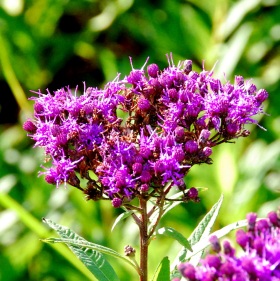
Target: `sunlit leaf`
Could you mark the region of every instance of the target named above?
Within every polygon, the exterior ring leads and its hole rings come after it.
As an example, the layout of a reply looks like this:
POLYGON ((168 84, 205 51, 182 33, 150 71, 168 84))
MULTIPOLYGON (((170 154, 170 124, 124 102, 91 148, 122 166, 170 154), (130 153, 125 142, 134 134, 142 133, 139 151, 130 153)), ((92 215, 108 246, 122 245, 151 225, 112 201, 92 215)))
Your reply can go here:
POLYGON ((168 258, 169 257, 164 257, 158 266, 153 277, 152 281, 170 281, 170 262, 168 258))
MULTIPOLYGON (((122 260, 133 266, 136 270, 136 266, 129 260, 125 257, 121 255, 117 252, 109 248, 93 243, 87 241, 83 238, 68 228, 57 224, 49 220, 44 218, 43 221, 56 231, 61 238, 49 238, 41 240, 47 243, 62 243, 66 244, 81 261, 90 269, 92 273, 96 276, 96 274, 101 275, 110 276, 110 278, 117 278, 117 277, 113 269, 110 265, 105 259, 102 254, 106 254, 122 260)), ((107 279, 110 280, 119 280, 117 279, 107 279)))
POLYGON ((180 233, 174 229, 170 227, 163 227, 159 229, 158 229, 156 233, 162 235, 170 237, 174 239, 179 242, 179 243, 190 251, 192 251, 192 249, 189 242, 188 242, 187 238, 186 238, 180 233))
MULTIPOLYGON (((188 240, 192 248, 200 241, 204 241, 204 238, 208 237, 211 231, 211 229, 217 217, 223 200, 223 196, 222 195, 218 201, 204 217, 195 229, 190 236, 188 240)), ((183 262, 187 260, 187 256, 188 250, 184 247, 179 253, 175 259, 172 265, 171 270, 173 270, 179 262, 183 262)), ((201 257, 204 251, 200 251, 193 255, 191 261, 193 264, 197 264, 201 257)))
POLYGON ((116 227, 118 223, 130 216, 133 212, 134 211, 127 211, 123 213, 118 216, 115 221, 111 229, 111 231, 113 231, 115 227, 116 227))

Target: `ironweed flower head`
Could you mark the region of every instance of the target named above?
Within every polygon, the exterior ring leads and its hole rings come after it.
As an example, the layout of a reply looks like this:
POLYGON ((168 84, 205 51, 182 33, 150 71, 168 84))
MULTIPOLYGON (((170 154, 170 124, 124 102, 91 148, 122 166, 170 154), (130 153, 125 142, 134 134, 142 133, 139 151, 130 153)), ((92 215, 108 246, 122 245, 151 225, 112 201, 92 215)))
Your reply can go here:
MULTIPOLYGON (((115 80, 106 84, 103 89, 89 87, 80 95, 74 93, 68 88, 63 88, 52 93, 48 91, 45 95, 39 91, 36 97, 30 98, 35 101, 34 108, 34 118, 26 121, 23 126, 37 146, 45 148, 46 160, 51 162, 51 167, 42 172, 47 182, 58 186, 64 182, 81 189, 90 200, 109 199, 116 208, 138 196, 155 197, 167 183, 183 191, 187 190, 183 179, 193 165, 204 163, 212 163, 211 156, 213 146, 250 134, 243 126, 252 123, 257 124, 254 116, 263 112, 262 103, 268 96, 265 90, 257 90, 256 86, 249 81, 245 81, 241 76, 237 76, 233 85, 227 81, 223 84, 220 80, 213 78, 213 71, 203 70, 199 73, 192 70, 192 62, 188 60, 175 65, 169 56, 169 66, 161 71, 156 64, 150 64, 145 72, 144 66, 140 69, 134 69, 122 80, 119 74, 115 80), (86 183, 83 187, 81 179, 86 183)), ((198 196, 192 191, 184 196, 198 201, 198 196)))
POLYGON ((270 212, 266 219, 256 220, 256 214, 252 213, 247 215, 248 227, 247 231, 240 229, 236 232, 236 242, 243 250, 243 254, 238 256, 233 246, 227 241, 225 241, 222 248, 219 244, 217 237, 211 237, 211 241, 215 254, 208 254, 204 259, 200 261, 200 265, 196 267, 189 263, 182 263, 177 267, 183 277, 190 281, 226 281, 230 280, 235 281, 275 281, 280 280, 280 219, 276 212, 270 212))

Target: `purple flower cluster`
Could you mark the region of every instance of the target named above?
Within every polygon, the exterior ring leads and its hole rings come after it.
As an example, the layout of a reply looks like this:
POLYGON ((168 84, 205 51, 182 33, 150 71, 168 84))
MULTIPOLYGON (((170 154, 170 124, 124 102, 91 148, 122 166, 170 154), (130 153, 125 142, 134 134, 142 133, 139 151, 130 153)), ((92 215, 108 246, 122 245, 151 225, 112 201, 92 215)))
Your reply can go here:
MULTIPOLYGON (((183 263, 178 266, 180 272, 188 281, 275 281, 280 280, 280 219, 276 212, 270 212, 266 219, 257 220, 257 216, 254 212, 247 215, 248 227, 247 232, 240 228, 236 233, 236 242, 244 250, 243 254, 238 257, 232 245, 228 241, 224 241, 222 253, 218 238, 214 236, 209 239, 216 254, 209 254, 201 261, 199 266, 195 267, 189 263, 183 263)), ((178 277, 172 280, 180 280, 178 277)))
MULTIPOLYGON (((88 199, 110 199, 116 208, 138 196, 157 196, 167 182, 183 191, 187 189, 183 179, 193 165, 203 163, 211 163, 212 147, 235 138, 248 136, 249 132, 243 128, 245 124, 258 122, 251 117, 263 112, 262 103, 269 96, 265 90, 257 90, 255 85, 239 76, 236 76, 234 86, 227 81, 223 85, 219 79, 213 78, 213 72, 203 70, 199 73, 192 70, 192 62, 188 60, 175 65, 169 57, 169 66, 161 71, 156 64, 150 64, 146 69, 133 69, 122 81, 119 76, 113 81, 105 85, 104 89, 92 88, 85 89, 83 94, 72 93, 68 87, 51 93, 43 94, 39 91, 38 97, 34 97, 34 118, 25 122, 23 127, 35 142, 35 146, 44 147, 46 154, 46 160, 51 160, 52 166, 43 172, 48 183, 59 185, 65 182, 80 189, 86 194, 88 199), (86 187, 81 186, 81 178, 87 180, 86 187)), ((190 199, 185 192, 186 201, 190 199)))

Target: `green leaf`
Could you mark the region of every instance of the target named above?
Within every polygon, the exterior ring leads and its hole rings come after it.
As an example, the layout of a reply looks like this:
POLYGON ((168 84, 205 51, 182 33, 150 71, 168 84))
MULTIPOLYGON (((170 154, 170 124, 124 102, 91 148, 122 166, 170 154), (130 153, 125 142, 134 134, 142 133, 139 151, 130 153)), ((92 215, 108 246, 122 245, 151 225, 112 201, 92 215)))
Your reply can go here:
POLYGON ((102 254, 106 254, 114 257, 119 258, 125 261, 132 266, 137 270, 137 267, 129 260, 115 251, 109 248, 96 244, 87 241, 83 238, 68 228, 57 224, 49 220, 44 218, 43 221, 48 224, 51 228, 55 230, 61 238, 52 238, 42 239, 43 242, 50 243, 65 243, 71 250, 85 265, 94 275, 98 280, 119 280, 116 274, 110 264, 105 259, 102 254))
POLYGON ((170 262, 168 258, 169 257, 164 257, 158 266, 153 277, 152 281, 170 281, 170 262))
POLYGON ((198 253, 202 252, 202 251, 212 243, 209 242, 209 238, 214 235, 218 237, 219 239, 223 237, 229 233, 230 232, 239 228, 247 226, 247 220, 241 220, 239 221, 226 226, 223 228, 212 233, 207 237, 201 240, 196 244, 193 247, 193 251, 192 253, 188 252, 186 255, 185 261, 186 260, 188 260, 194 256, 198 253))
POLYGON ((191 245, 195 245, 198 242, 204 237, 206 237, 210 234, 212 226, 213 226, 215 222, 219 212, 220 208, 222 204, 223 198, 223 194, 219 199, 218 201, 205 216, 201 221, 194 231, 192 233, 189 238, 190 242, 191 245))
POLYGON ((100 252, 85 248, 80 248, 72 245, 68 243, 66 243, 70 250, 75 254, 77 258, 81 260, 83 263, 97 279, 97 280, 104 281, 109 281, 113 280, 115 281, 119 281, 119 279, 114 270, 110 264, 104 257, 100 252))
POLYGON ((202 251, 212 243, 208 242, 210 237, 215 235, 219 239, 223 237, 233 230, 243 227, 247 226, 247 220, 242 220, 237 222, 236 222, 226 226, 223 228, 212 233, 207 237, 202 240, 201 240, 196 244, 193 247, 193 253, 187 253, 186 258, 187 261, 190 258, 192 258, 192 256, 202 251))
MULTIPOLYGON (((196 245, 200 240, 205 241, 204 239, 209 236, 212 227, 218 215, 223 199, 223 194, 218 201, 205 216, 198 225, 195 229, 190 236, 188 240, 194 252, 194 245, 196 245)), ((174 270, 177 265, 179 262, 183 262, 189 259, 190 255, 188 255, 188 250, 184 246, 178 254, 174 261, 172 265, 171 270, 174 270)), ((203 253, 203 251, 202 251, 206 246, 199 252, 192 253, 192 260, 190 260, 191 263, 195 265, 198 263, 203 253)))
POLYGON ((65 243, 76 256, 79 260, 80 259, 83 263, 98 280, 103 281, 111 281, 109 280, 120 281, 114 270, 107 260, 103 256, 100 252, 94 249, 90 249, 90 248, 86 246, 82 246, 78 243, 86 243, 87 241, 68 228, 59 225, 47 219, 43 219, 44 223, 45 222, 59 234, 62 238, 48 238, 41 241, 49 243, 54 243, 58 242, 65 243))
POLYGON ((218 237, 219 238, 223 237, 229 233, 230 232, 239 228, 247 226, 248 224, 247 220, 241 220, 234 223, 228 225, 212 233, 210 236, 214 235, 218 237))
POLYGON ((186 238, 180 233, 174 229, 170 227, 163 227, 157 230, 157 234, 158 234, 170 237, 178 241, 179 243, 190 251, 192 252, 192 249, 189 242, 188 242, 187 238, 186 238))
POLYGON ((111 229, 111 231, 113 231, 117 224, 121 221, 125 219, 131 215, 134 211, 130 210, 132 211, 127 211, 119 215, 116 219, 111 229))

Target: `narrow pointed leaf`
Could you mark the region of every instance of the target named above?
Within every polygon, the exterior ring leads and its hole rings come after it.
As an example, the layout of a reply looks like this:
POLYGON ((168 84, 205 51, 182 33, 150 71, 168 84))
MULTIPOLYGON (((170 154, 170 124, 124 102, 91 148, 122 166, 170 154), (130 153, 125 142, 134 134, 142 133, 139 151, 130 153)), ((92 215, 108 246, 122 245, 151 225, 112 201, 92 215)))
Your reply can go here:
POLYGON ((115 227, 116 227, 118 223, 130 216, 134 211, 127 211, 123 213, 118 216, 115 221, 111 229, 111 231, 113 231, 115 227))
POLYGON ((64 243, 68 245, 68 246, 79 247, 83 249, 88 250, 96 251, 102 254, 105 254, 121 259, 126 262, 132 266, 137 270, 137 267, 129 260, 125 257, 121 255, 117 252, 109 248, 93 243, 89 242, 80 236, 70 229, 66 227, 57 224, 48 219, 43 218, 43 221, 48 224, 51 228, 55 230, 61 238, 50 238, 44 239, 41 241, 48 243, 64 243))
POLYGON ((243 220, 236 222, 226 226, 223 228, 212 233, 207 237, 202 240, 201 240, 196 244, 193 247, 193 251, 192 253, 188 252, 186 255, 186 260, 188 260, 198 253, 202 251, 212 243, 209 242, 209 238, 214 235, 218 237, 219 239, 223 237, 229 233, 230 232, 239 228, 247 226, 247 220, 243 220))
POLYGON ((114 270, 110 264, 104 257, 100 252, 95 251, 91 249, 81 248, 75 246, 71 246, 68 242, 67 245, 70 249, 76 256, 77 258, 81 260, 84 264, 98 280, 103 281, 119 281, 119 279, 114 270))
MULTIPOLYGON (((56 230, 58 234, 64 237, 73 237, 69 239, 63 239, 65 240, 69 240, 70 243, 65 243, 69 248, 76 256, 77 258, 83 262, 83 263, 98 280, 103 281, 120 281, 114 270, 108 261, 104 257, 101 253, 95 250, 85 247, 81 247, 75 243, 78 241, 87 241, 69 229, 54 223, 49 220, 44 219, 44 221, 54 229, 56 230)), ((47 242, 51 242, 51 238, 41 240, 47 242)))
POLYGON ((157 234, 158 234, 170 237, 174 239, 179 242, 179 243, 190 251, 192 252, 192 249, 189 242, 188 242, 187 238, 186 238, 180 233, 174 229, 170 227, 163 227, 159 229, 158 228, 157 234))
MULTIPOLYGON (((197 244, 200 240, 204 241, 204 239, 208 237, 211 231, 211 229, 217 217, 223 200, 223 196, 222 195, 218 201, 204 217, 195 229, 190 236, 188 240, 193 250, 195 244, 197 244)), ((188 250, 184 247, 180 251, 172 264, 171 270, 174 270, 176 266, 179 262, 183 262, 187 260, 187 256, 188 250)), ((195 264, 197 264, 203 253, 203 251, 199 251, 196 255, 192 257, 192 261, 189 261, 195 264)))
POLYGON ((84 240, 77 240, 61 238, 54 238, 50 237, 52 238, 42 239, 43 242, 48 243, 63 243, 69 245, 71 245, 75 247, 79 247, 89 249, 100 252, 100 253, 115 257, 123 260, 132 266, 136 269, 135 265, 129 260, 115 251, 109 248, 84 240))
POLYGON ((220 208, 222 204, 223 198, 223 194, 219 199, 218 201, 205 216, 201 221, 194 231, 192 233, 189 238, 190 242, 191 245, 195 245, 197 242, 201 240, 201 238, 206 237, 210 234, 212 226, 213 226, 215 222, 219 212, 220 208))
POLYGON ((243 227, 247 226, 248 224, 247 220, 242 220, 235 222, 224 227, 212 233, 211 236, 214 235, 215 235, 219 238, 221 238, 223 237, 232 231, 240 228, 243 227))
POLYGON ((158 266, 153 277, 152 281, 170 281, 170 262, 168 258, 169 257, 164 257, 160 264, 158 266))

